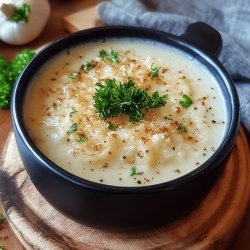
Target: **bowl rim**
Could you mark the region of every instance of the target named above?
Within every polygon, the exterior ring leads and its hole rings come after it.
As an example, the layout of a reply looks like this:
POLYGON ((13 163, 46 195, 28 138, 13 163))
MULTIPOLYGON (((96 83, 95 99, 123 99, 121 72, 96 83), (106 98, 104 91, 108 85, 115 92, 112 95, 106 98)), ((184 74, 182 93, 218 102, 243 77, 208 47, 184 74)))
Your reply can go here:
MULTIPOLYGON (((232 80, 226 70, 215 56, 207 53, 198 48, 186 41, 181 37, 153 29, 141 27, 119 26, 107 26, 94 28, 76 32, 51 43, 39 51, 33 59, 29 62, 20 75, 14 87, 11 102, 11 110, 12 122, 14 130, 21 139, 24 144, 42 165, 58 176, 72 183, 85 188, 102 192, 136 193, 159 192, 159 191, 175 189, 192 180, 211 171, 216 168, 226 159, 232 148, 238 132, 240 121, 240 106, 237 92, 232 80), (45 55, 54 50, 66 43, 77 39, 77 38, 91 34, 104 33, 104 39, 112 37, 105 35, 105 32, 110 31, 115 32, 114 38, 126 38, 118 32, 131 32, 135 39, 141 38, 141 34, 151 36, 149 38, 159 42, 160 37, 163 44, 165 40, 179 47, 179 49, 185 52, 193 53, 204 59, 206 63, 212 67, 222 79, 224 84, 227 88, 230 99, 225 101, 230 101, 232 112, 229 122, 228 128, 221 143, 214 153, 203 163, 193 170, 182 176, 166 182, 143 186, 116 186, 92 181, 82 178, 71 173, 56 164, 46 157, 32 141, 25 127, 22 115, 23 109, 19 102, 18 104, 17 98, 21 91, 20 84, 29 72, 34 68, 38 70, 41 66, 36 67, 36 64, 43 59, 45 55)), ((26 95, 29 84, 25 87, 23 83, 26 95)), ((85 43, 79 42, 74 46, 85 43)), ((224 96, 222 89, 221 92, 224 96)), ((54 53, 58 54, 59 52, 54 53)))

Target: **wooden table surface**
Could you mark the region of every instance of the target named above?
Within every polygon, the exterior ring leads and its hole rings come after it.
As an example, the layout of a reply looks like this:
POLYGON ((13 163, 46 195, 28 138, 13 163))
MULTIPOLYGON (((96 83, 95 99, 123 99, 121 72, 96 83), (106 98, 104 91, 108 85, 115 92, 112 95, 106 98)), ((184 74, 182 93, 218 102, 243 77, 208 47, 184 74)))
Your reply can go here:
MULTIPOLYGON (((15 54, 19 51, 25 48, 35 49, 54 40, 64 36, 68 34, 64 27, 62 22, 62 18, 67 15, 71 14, 80 10, 89 8, 94 6, 101 1, 97 0, 76 0, 72 1, 62 0, 51 0, 51 6, 52 10, 51 15, 49 22, 44 31, 38 39, 27 45, 23 46, 11 46, 0 42, 0 55, 4 55, 8 60, 12 59, 15 54)), ((233 240, 231 245, 230 250, 250 250, 250 201, 246 214, 238 231, 233 240)), ((7 219, 2 223, 0 225, 0 245, 4 246, 6 250, 19 250, 23 248, 20 242, 19 242, 10 228, 7 219)), ((2 153, 7 137, 12 128, 11 121, 10 112, 7 108, 7 110, 0 110, 0 154, 2 153)), ((93 19, 90 17, 86 16, 83 21, 86 22, 86 27, 92 26, 96 25, 91 23, 93 19)), ((0 213, 4 213, 2 207, 0 207, 0 213)))

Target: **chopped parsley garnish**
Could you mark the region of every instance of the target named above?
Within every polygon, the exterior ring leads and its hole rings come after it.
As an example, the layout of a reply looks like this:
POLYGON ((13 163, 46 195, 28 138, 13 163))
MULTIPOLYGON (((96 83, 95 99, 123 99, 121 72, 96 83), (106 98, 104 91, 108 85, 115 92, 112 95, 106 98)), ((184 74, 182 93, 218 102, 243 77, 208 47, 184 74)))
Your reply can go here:
POLYGON ((162 67, 155 67, 151 66, 151 77, 158 77, 158 75, 159 69, 162 67))
POLYGON ((80 73, 76 72, 72 73, 68 76, 68 77, 72 79, 76 79, 77 77, 80 73))
POLYGON ((27 23, 28 21, 29 16, 30 12, 31 12, 30 7, 29 5, 25 3, 24 5, 23 3, 23 5, 19 7, 15 7, 15 11, 13 16, 9 17, 9 19, 10 21, 18 23, 18 22, 23 21, 27 23))
POLYGON ((100 50, 99 55, 100 56, 102 60, 106 60, 111 61, 115 64, 117 65, 119 64, 118 53, 116 52, 112 49, 111 49, 110 53, 108 53, 104 50, 100 50))
POLYGON ((82 65, 82 69, 85 71, 88 71, 92 69, 93 67, 93 65, 89 62, 85 63, 87 64, 82 65))
POLYGON ((4 246, 0 245, 0 250, 4 250, 6 248, 4 246))
POLYGON ((80 137, 75 141, 80 142, 85 142, 89 139, 85 137, 84 137, 80 137))
POLYGON ((179 132, 180 131, 187 132, 187 130, 183 124, 181 122, 178 127, 179 132))
POLYGON ((117 126, 112 123, 113 122, 108 121, 108 128, 113 131, 115 131, 117 128, 117 126))
POLYGON ((77 131, 78 125, 77 123, 73 123, 70 127, 70 128, 67 132, 68 135, 70 135, 75 132, 77 131))
POLYGON ((138 173, 136 167, 136 166, 132 167, 131 166, 130 172, 130 176, 136 176, 138 173))
POLYGON ((192 99, 187 95, 185 93, 182 97, 182 98, 183 99, 178 102, 183 106, 181 107, 187 108, 193 103, 192 99))
POLYGON ((0 222, 1 224, 4 220, 4 218, 3 214, 0 213, 0 222))
POLYGON ((71 112, 69 114, 71 118, 75 113, 78 113, 76 112, 78 111, 73 108, 71 112))
POLYGON ((0 109, 7 108, 10 104, 10 100, 12 92, 13 87, 19 75, 23 69, 28 63, 35 55, 35 52, 31 50, 23 50, 17 54, 11 62, 8 62, 4 57, 0 55, 0 109))
POLYGON ((99 82, 95 84, 98 87, 94 96, 94 106, 101 119, 106 120, 111 117, 115 117, 120 115, 124 115, 128 116, 130 122, 134 123, 140 121, 144 116, 144 112, 148 112, 150 109, 155 108, 155 109, 165 105, 167 96, 165 95, 160 96, 156 90, 150 97, 146 90, 136 87, 134 82, 129 78, 127 82, 118 82, 114 79, 107 79, 104 84, 99 82))

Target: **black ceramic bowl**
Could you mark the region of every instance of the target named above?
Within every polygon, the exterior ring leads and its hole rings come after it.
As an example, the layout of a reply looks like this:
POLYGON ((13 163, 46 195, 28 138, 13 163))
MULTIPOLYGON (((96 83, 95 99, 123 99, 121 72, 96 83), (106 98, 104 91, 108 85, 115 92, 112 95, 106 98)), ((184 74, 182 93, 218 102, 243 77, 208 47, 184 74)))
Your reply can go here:
POLYGON ((53 43, 38 53, 21 74, 14 88, 11 108, 14 133, 21 158, 34 185, 50 204, 67 216, 82 223, 99 227, 124 228, 137 228, 159 224, 180 215, 193 205, 197 203, 208 189, 214 182, 220 171, 223 167, 234 144, 239 124, 239 100, 234 85, 228 74, 217 59, 222 46, 221 35, 211 27, 203 23, 196 23, 189 26, 183 35, 177 36, 150 29, 131 27, 105 27, 91 29, 72 34, 67 37, 53 43), (50 58, 69 47, 88 42, 114 37, 119 38, 135 38, 150 39, 176 48, 196 58, 217 80, 226 103, 226 134, 217 151, 203 164, 193 171, 177 179, 156 185, 137 187, 120 187, 91 182, 73 175, 55 164, 39 151, 30 138, 25 127, 23 119, 25 98, 31 79, 37 72, 50 58))

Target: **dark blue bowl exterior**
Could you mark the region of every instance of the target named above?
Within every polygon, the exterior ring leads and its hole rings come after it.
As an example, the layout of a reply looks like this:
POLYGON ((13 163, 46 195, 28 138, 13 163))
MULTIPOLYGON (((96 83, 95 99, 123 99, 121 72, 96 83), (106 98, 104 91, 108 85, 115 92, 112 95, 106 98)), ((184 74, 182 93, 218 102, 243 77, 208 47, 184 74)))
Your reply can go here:
POLYGON ((181 38, 159 31, 133 27, 102 27, 75 33, 59 41, 52 44, 40 52, 25 69, 20 76, 14 88, 11 107, 13 128, 21 158, 34 185, 49 203, 64 214, 80 222, 98 227, 121 228, 139 228, 161 224, 187 212, 196 205, 217 179, 226 162, 235 141, 239 125, 239 100, 234 86, 228 74, 216 58, 201 51, 185 41, 181 38), (122 38, 125 37, 151 39, 175 47, 197 58, 217 79, 221 88, 226 101, 227 111, 227 132, 222 144, 210 159, 192 172, 178 179, 165 183, 143 187, 115 187, 84 180, 71 174, 54 164, 41 153, 31 140, 24 125, 23 118, 23 105, 28 87, 31 78, 48 59, 65 49, 82 43, 109 38, 122 38))

